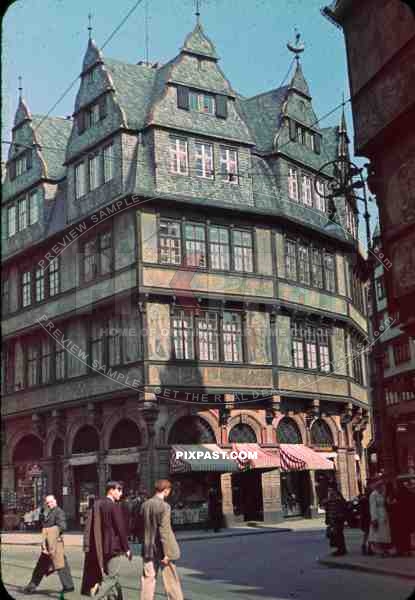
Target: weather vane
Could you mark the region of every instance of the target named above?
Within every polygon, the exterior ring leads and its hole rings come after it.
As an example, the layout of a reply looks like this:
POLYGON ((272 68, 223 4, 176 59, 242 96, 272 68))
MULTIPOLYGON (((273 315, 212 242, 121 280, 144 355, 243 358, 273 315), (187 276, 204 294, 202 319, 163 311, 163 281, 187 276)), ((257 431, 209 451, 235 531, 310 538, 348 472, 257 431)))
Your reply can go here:
POLYGON ((22 99, 23 88, 22 87, 22 76, 20 76, 18 77, 19 85, 18 89, 19 93, 19 98, 22 99))
POLYGON ((91 40, 92 36, 92 15, 90 12, 88 15, 89 27, 88 25, 89 36, 89 40, 91 40))
POLYGON ((196 19, 198 26, 200 23, 200 0, 195 0, 195 13, 196 19))
POLYGON ((287 43, 287 48, 294 54, 297 61, 299 60, 299 55, 303 52, 305 48, 304 44, 301 40, 301 33, 295 27, 295 42, 293 43, 287 43))

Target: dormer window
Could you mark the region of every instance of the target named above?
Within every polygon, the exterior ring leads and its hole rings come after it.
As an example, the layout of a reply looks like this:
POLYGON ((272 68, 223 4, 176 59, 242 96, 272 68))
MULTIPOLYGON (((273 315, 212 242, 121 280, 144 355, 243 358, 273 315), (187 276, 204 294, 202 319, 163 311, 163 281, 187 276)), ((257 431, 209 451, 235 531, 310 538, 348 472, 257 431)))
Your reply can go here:
POLYGON ((200 92, 190 91, 189 94, 189 100, 190 110, 203 113, 215 115, 215 99, 213 95, 208 94, 200 92))
POLYGON ((17 177, 21 175, 32 168, 32 150, 28 149, 17 157, 10 161, 9 166, 9 174, 10 180, 14 180, 17 177))
POLYGON ((96 81, 96 70, 95 68, 91 68, 85 75, 85 79, 88 84, 90 84, 96 81))
POLYGON ((321 154, 321 135, 313 131, 309 128, 301 124, 290 118, 289 121, 289 130, 290 140, 296 142, 305 146, 317 154, 321 154))
POLYGON ((107 99, 106 94, 100 97, 99 101, 95 102, 84 108, 78 113, 76 118, 77 120, 78 133, 80 135, 86 130, 96 125, 100 121, 106 117, 107 111, 107 99))

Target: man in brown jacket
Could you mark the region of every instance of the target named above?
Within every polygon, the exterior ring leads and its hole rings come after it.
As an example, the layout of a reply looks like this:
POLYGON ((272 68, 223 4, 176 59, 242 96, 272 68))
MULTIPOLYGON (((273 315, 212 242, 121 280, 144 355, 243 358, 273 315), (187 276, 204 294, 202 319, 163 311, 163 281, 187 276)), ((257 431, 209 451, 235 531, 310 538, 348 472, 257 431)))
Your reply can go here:
POLYGON ((167 596, 171 600, 183 600, 183 595, 178 574, 173 561, 180 559, 180 550, 171 527, 171 508, 165 500, 171 494, 172 484, 167 480, 158 480, 155 485, 155 493, 153 497, 143 503, 142 508, 142 515, 144 522, 144 536, 142 548, 143 566, 143 574, 141 580, 142 587, 141 592, 141 600, 154 600, 157 573, 161 567, 163 583, 167 596))
POLYGON ((56 498, 52 495, 47 495, 45 501, 48 509, 45 513, 42 530, 42 547, 41 554, 33 571, 30 583, 23 589, 24 593, 29 594, 34 593, 41 580, 44 576, 56 571, 62 584, 62 592, 70 592, 74 591, 74 586, 68 562, 64 552, 64 547, 62 535, 66 528, 66 519, 64 511, 57 504, 56 498))

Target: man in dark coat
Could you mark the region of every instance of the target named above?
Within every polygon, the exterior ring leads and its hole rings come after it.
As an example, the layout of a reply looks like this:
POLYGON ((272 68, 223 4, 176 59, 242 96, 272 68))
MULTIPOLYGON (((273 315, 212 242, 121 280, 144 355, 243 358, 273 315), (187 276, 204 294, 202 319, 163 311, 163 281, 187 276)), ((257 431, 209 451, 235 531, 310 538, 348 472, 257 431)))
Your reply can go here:
POLYGON ((208 517, 209 521, 207 526, 215 531, 213 532, 219 532, 220 530, 222 518, 222 510, 220 498, 216 488, 212 486, 209 490, 208 495, 208 517))
POLYGON ((132 557, 128 542, 127 530, 122 509, 119 503, 122 493, 122 487, 118 481, 109 481, 106 486, 106 497, 95 502, 93 507, 88 512, 84 535, 84 550, 86 554, 81 591, 82 594, 90 595, 92 589, 99 583, 99 591, 93 596, 98 600, 106 596, 110 599, 121 597, 121 586, 119 582, 119 574, 121 563, 121 558, 124 554, 130 561, 132 557))
POLYGON ((43 512, 42 525, 42 533, 47 535, 47 531, 51 532, 53 528, 56 528, 55 536, 56 544, 56 552, 51 554, 45 544, 42 548, 41 554, 33 571, 30 583, 23 589, 25 594, 33 594, 43 578, 56 570, 62 585, 62 592, 70 592, 74 591, 74 586, 69 565, 67 559, 64 555, 62 535, 67 529, 65 512, 58 506, 54 495, 47 495, 45 500, 48 510, 43 512))
POLYGON ((344 525, 347 514, 347 503, 336 487, 330 487, 328 490, 328 498, 325 504, 326 516, 325 520, 328 527, 328 536, 330 540, 330 545, 338 549, 333 554, 333 556, 343 556, 347 553, 344 535, 344 525))
POLYGON ((411 556, 411 534, 414 528, 415 495, 406 487, 402 481, 398 480, 396 497, 397 503, 396 532, 396 551, 399 556, 411 556))

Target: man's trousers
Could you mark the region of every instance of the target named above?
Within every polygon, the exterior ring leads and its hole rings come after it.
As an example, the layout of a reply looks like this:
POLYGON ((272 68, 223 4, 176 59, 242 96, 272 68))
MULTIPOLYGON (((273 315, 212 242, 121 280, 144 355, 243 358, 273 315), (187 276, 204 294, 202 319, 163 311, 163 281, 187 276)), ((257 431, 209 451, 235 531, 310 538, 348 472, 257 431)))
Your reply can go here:
POLYGON ((119 575, 121 564, 121 555, 110 557, 106 562, 106 572, 104 575, 97 594, 94 596, 94 600, 98 600, 106 595, 109 600, 115 600, 122 597, 122 590, 119 581, 119 575))
POLYGON ((143 561, 143 573, 141 579, 141 600, 153 600, 155 592, 157 575, 160 568, 161 568, 163 583, 168 600, 184 600, 180 580, 175 566, 173 562, 169 562, 167 566, 156 560, 153 561, 143 561))
MULTIPOLYGON (((50 556, 42 552, 33 571, 31 581, 37 587, 40 583, 43 577, 44 576, 50 574, 51 562, 50 556)), ((63 588, 68 589, 74 587, 70 569, 66 556, 64 558, 64 568, 56 570, 61 582, 63 588)))

